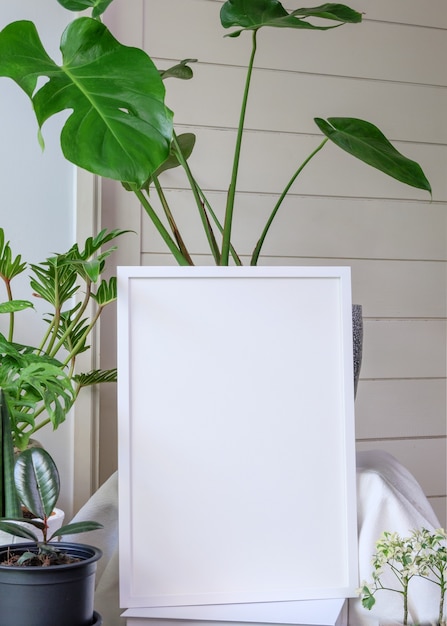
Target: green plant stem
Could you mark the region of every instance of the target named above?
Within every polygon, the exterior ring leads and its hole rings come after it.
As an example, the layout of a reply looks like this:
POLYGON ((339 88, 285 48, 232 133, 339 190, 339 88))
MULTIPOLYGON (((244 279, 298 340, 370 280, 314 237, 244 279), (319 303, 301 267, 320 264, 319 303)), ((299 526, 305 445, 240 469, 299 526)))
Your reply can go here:
POLYGON ((268 232, 275 217, 281 205, 288 193, 291 187, 304 168, 311 160, 324 146, 327 142, 329 138, 325 138, 321 143, 305 160, 296 171, 282 192, 265 226, 252 254, 250 265, 255 266, 257 264, 261 250, 268 232))
MULTIPOLYGON (((220 233, 223 234, 223 227, 217 217, 211 206, 208 201, 204 194, 202 197, 202 201, 220 233)), ((239 257, 233 245, 230 242, 230 253, 236 265, 242 266, 242 262, 239 257)), ((202 195, 204 193, 199 190, 199 191, 202 195)))
POLYGON ((155 188, 157 192, 164 211, 175 239, 180 250, 183 255, 188 262, 189 265, 194 265, 194 264, 185 244, 174 218, 162 188, 157 177, 153 176, 153 181, 155 188))
POLYGON ((181 252, 165 227, 149 202, 141 190, 133 190, 148 215, 154 224, 157 230, 173 255, 179 265, 186 266, 184 265, 189 265, 188 261, 181 252))
POLYGON ((440 594, 439 614, 438 619, 440 624, 442 623, 444 612, 444 602, 445 598, 446 588, 445 580, 443 580, 440 586, 441 589, 440 594))
POLYGON ((57 333, 60 323, 61 311, 63 304, 60 300, 58 288, 60 284, 59 273, 59 266, 56 260, 54 283, 55 287, 54 298, 54 315, 49 325, 49 329, 45 335, 40 347, 40 350, 45 352, 50 355, 55 353, 53 349, 57 339, 57 333), (44 348, 47 339, 49 339, 48 346, 44 348))
POLYGON ((221 260, 221 265, 228 265, 231 239, 233 214, 240 157, 242 141, 248 98, 257 46, 257 30, 255 29, 252 34, 252 49, 247 71, 239 121, 233 163, 232 173, 227 198, 222 245, 221 260))
MULTIPOLYGON (((14 334, 14 330, 15 318, 13 311, 9 315, 9 323, 8 342, 12 342, 14 334)), ((7 298, 10 303, 13 299, 13 298, 10 280, 5 278, 4 277, 5 286, 7 294, 7 298)))
POLYGON ((220 265, 220 253, 211 224, 204 208, 204 203, 209 206, 204 193, 199 186, 191 170, 187 161, 184 157, 178 142, 177 136, 174 131, 173 136, 173 145, 175 149, 176 156, 180 164, 183 168, 185 172, 198 209, 204 231, 206 235, 210 249, 216 265, 220 265))
MULTIPOLYGON (((93 328, 96 324, 105 306, 98 306, 97 310, 91 320, 89 325, 86 328, 83 334, 78 341, 74 346, 62 364, 67 365, 72 360, 72 368, 73 370, 74 361, 73 361, 75 357, 78 353, 85 341, 87 337, 93 328)), ((73 374, 70 372, 70 376, 73 374)))
MULTIPOLYGON (((77 324, 86 310, 91 296, 91 280, 85 282, 86 290, 84 298, 80 307, 77 314, 60 338, 55 346, 53 341, 53 347, 51 353, 50 351, 48 356, 55 357, 64 344, 65 340, 70 334, 72 330, 77 324)), ((65 362, 67 363, 72 357, 76 355, 75 349, 72 349, 67 357, 65 362)), ((57 329, 53 329, 53 334, 57 337, 57 329)), ((84 333, 84 337, 85 339, 88 333, 84 333)), ((92 328, 90 324, 89 329, 92 328)))

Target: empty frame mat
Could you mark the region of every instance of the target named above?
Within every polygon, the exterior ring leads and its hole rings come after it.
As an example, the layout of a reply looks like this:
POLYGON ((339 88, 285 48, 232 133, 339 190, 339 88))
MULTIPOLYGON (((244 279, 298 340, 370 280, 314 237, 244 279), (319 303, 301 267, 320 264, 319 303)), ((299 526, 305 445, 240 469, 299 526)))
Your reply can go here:
POLYGON ((119 268, 119 432, 121 604, 125 607, 144 607, 263 602, 354 596, 357 579, 350 274, 348 268, 138 268, 119 268))

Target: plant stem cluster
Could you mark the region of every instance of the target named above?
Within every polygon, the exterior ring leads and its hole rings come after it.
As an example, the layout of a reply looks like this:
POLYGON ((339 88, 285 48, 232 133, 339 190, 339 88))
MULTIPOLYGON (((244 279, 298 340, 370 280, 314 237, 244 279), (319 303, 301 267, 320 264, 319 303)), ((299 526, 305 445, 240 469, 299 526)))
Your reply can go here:
POLYGON ((440 590, 440 596, 438 614, 438 624, 446 625, 444 610, 447 581, 447 533, 443 528, 431 531, 425 528, 420 528, 412 531, 408 537, 401 537, 395 532, 385 531, 376 543, 376 551, 372 558, 373 569, 371 582, 363 582, 360 590, 363 606, 368 609, 372 608, 376 601, 375 595, 378 591, 383 590, 395 592, 402 596, 403 604, 403 624, 408 625, 408 607, 410 583, 414 577, 424 578, 439 586, 440 590), (391 572, 396 582, 396 587, 389 586, 383 582, 382 577, 387 572, 391 572))

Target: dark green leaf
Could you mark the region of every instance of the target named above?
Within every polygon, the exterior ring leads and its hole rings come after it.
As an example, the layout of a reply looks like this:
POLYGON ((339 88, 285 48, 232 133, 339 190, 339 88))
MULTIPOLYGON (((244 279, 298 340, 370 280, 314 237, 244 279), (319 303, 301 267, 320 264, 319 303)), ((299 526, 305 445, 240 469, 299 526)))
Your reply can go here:
POLYGON ((376 601, 373 595, 368 592, 367 594, 362 597, 362 603, 363 607, 369 610, 371 610, 374 605, 376 601))
POLYGON ((4 532, 12 535, 17 537, 24 538, 37 542, 38 538, 36 534, 30 529, 22 526, 23 519, 22 517, 21 523, 15 523, 12 521, 6 521, 0 520, 0 530, 4 532))
MULTIPOLYGON (((165 171, 178 167, 180 163, 173 143, 172 145, 170 154, 168 158, 144 184, 143 189, 149 192, 149 188, 155 176, 156 178, 165 171)), ((193 133, 185 133, 177 136, 177 141, 184 159, 187 160, 191 154, 195 145, 196 137, 193 133)))
POLYGON ((49 117, 66 109, 72 110, 63 128, 61 135, 62 150, 66 158, 77 165, 98 175, 141 186, 147 178, 168 156, 172 134, 172 114, 164 104, 164 86, 158 71, 146 53, 140 49, 123 46, 112 36, 105 25, 94 19, 84 17, 72 21, 64 32, 61 42, 63 65, 59 67, 48 55, 43 47, 33 22, 22 21, 9 24, 0 34, 0 76, 10 77, 22 87, 32 100, 40 128, 49 117), (42 76, 49 77, 48 81, 35 93, 37 79, 42 76))
POLYGON ((57 468, 53 460, 47 451, 41 448, 34 448, 23 451, 19 456, 16 461, 14 472, 15 483, 17 492, 21 501, 32 514, 36 518, 43 520, 50 516, 56 504, 59 494, 60 482, 57 468))
POLYGON ((30 308, 34 308, 34 306, 31 302, 22 300, 11 300, 11 301, 0 303, 0 313, 12 313, 24 310, 30 308))
POLYGON ((420 166, 397 151, 379 129, 369 122, 353 118, 330 118, 326 121, 320 118, 315 118, 315 122, 323 133, 338 146, 358 159, 400 181, 414 187, 427 191, 431 193, 431 186, 420 166))
POLYGON ((117 382, 117 369, 115 368, 105 370, 94 370, 88 373, 79 374, 74 377, 79 386, 82 387, 90 386, 103 383, 112 382, 114 383, 117 382))
POLYGON ((60 4, 65 8, 72 11, 82 11, 91 8, 93 9, 92 14, 93 17, 99 17, 106 9, 113 0, 58 0, 59 4, 60 4))
POLYGON ((16 276, 24 271, 26 267, 26 263, 21 261, 21 256, 19 255, 14 259, 9 242, 6 242, 3 229, 0 227, 0 276, 7 280, 11 280, 16 276))
POLYGON ((245 30, 256 30, 266 26, 271 27, 322 30, 329 30, 345 23, 360 22, 362 18, 361 14, 344 5, 327 3, 316 7, 299 9, 289 13, 278 0, 228 0, 223 5, 220 13, 221 23, 224 28, 234 27, 241 27, 241 29, 233 32, 229 36, 238 36, 245 30), (305 20, 309 17, 338 22, 334 25, 329 25, 325 23, 319 25, 305 20))
POLYGON ((77 275, 76 270, 73 266, 66 263, 64 255, 59 255, 51 258, 38 265, 31 265, 34 276, 31 277, 30 284, 33 291, 46 301, 52 305, 55 309, 59 310, 65 302, 69 301, 79 289, 79 285, 76 284, 77 275))
POLYGON ((179 79, 186 80, 193 78, 193 73, 192 69, 187 64, 197 62, 197 59, 184 59, 177 64, 171 67, 166 70, 159 70, 161 76, 163 80, 171 77, 179 79))
POLYGON ((103 528, 103 525, 97 522, 93 521, 85 521, 81 522, 77 522, 63 526, 57 530, 53 533, 52 538, 61 536, 66 535, 76 534, 96 530, 103 528))
POLYGON ((317 17, 321 19, 325 19, 332 20, 344 23, 360 23, 362 20, 362 14, 343 4, 327 3, 317 7, 307 8, 302 8, 292 11, 290 15, 306 17, 317 17))
POLYGON ((96 301, 99 305, 103 307, 113 302, 117 299, 117 286, 116 277, 111 277, 109 281, 102 280, 97 290, 96 294, 92 294, 92 296, 96 301))

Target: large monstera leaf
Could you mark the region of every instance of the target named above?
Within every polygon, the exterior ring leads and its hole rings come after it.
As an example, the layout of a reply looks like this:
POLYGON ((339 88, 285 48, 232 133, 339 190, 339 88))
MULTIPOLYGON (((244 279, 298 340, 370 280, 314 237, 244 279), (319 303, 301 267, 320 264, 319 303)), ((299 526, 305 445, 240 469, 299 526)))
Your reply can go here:
POLYGON ((165 90, 158 71, 145 51, 120 44, 100 21, 87 17, 82 17, 71 22, 63 34, 60 45, 63 61, 60 67, 46 53, 33 22, 24 21, 13 22, 0 33, 0 75, 13 79, 31 98, 40 129, 46 120, 55 114, 65 110, 72 110, 61 132, 61 146, 65 157, 75 164, 98 175, 128 183, 139 188, 169 155, 172 136, 172 114, 164 103, 165 90), (36 90, 39 77, 47 77, 48 81, 36 90))
POLYGON ((342 4, 327 3, 316 7, 298 9, 289 13, 278 0, 228 0, 222 6, 220 15, 222 26, 226 28, 238 26, 242 29, 232 32, 229 36, 235 37, 245 30, 257 30, 264 26, 284 28, 327 30, 345 23, 359 23, 362 19, 361 14, 342 4), (336 24, 315 24, 305 20, 309 17, 326 20, 336 24))

